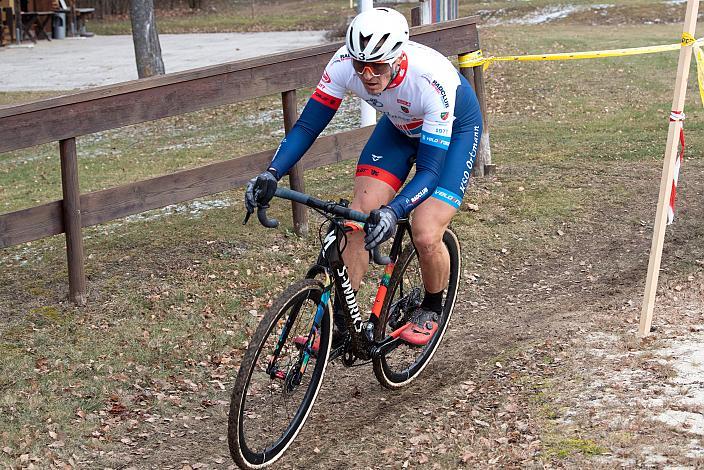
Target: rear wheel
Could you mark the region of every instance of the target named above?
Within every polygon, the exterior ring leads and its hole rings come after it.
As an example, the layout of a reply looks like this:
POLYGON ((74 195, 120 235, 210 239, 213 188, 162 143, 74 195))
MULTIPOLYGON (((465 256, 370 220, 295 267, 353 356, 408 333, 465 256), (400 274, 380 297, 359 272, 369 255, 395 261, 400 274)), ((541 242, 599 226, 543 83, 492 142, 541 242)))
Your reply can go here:
MULTIPOLYGON (((442 239, 450 255, 450 274, 437 331, 429 342, 423 348, 403 343, 389 352, 374 359, 374 372, 379 382, 387 388, 396 389, 407 385, 420 374, 432 358, 440 344, 445 333, 451 317, 457 293, 461 263, 459 241, 451 230, 447 229, 442 239)), ((404 249, 393 271, 379 321, 375 330, 375 340, 379 341, 385 338, 392 332, 408 322, 414 310, 420 306, 424 293, 419 260, 414 246, 411 244, 404 249)))
POLYGON ((303 426, 311 410, 321 386, 329 356, 332 331, 332 314, 329 301, 325 302, 319 315, 320 325, 317 329, 313 327, 324 290, 320 281, 307 279, 293 285, 283 292, 262 319, 250 343, 240 367, 231 400, 228 427, 228 441, 232 458, 242 469, 262 468, 276 461, 287 449, 303 426), (314 341, 319 341, 316 351, 311 348, 314 341))

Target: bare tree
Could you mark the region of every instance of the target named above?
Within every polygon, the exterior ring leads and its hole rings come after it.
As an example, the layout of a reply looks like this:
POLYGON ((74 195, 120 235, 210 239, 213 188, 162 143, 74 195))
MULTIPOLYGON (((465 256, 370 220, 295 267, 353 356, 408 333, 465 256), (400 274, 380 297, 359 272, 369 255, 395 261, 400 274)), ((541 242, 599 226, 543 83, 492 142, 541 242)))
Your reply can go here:
POLYGON ((138 73, 139 78, 148 77, 165 73, 160 44, 157 31, 153 0, 131 0, 130 7, 130 12, 132 28, 132 32, 138 73))

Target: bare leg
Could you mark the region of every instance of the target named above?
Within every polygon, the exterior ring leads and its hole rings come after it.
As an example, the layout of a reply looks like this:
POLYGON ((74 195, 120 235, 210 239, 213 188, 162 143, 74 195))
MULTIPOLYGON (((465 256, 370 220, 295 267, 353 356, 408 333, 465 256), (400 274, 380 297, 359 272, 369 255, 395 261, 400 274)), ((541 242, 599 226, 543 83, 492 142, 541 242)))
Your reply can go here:
POLYGON ((412 212, 412 226, 414 243, 418 251, 424 286, 429 293, 437 293, 446 288, 449 279, 450 263, 449 254, 442 240, 443 235, 457 209, 437 199, 431 197, 426 200, 412 212))
MULTIPOLYGON (((393 188, 386 183, 377 179, 365 176, 359 176, 355 178, 354 195, 350 208, 367 213, 389 202, 395 194, 393 188)), ((347 242, 347 246, 343 254, 343 259, 347 267, 353 289, 357 290, 368 267, 368 254, 364 247, 363 240, 364 236, 363 232, 353 232, 348 234, 347 242)))

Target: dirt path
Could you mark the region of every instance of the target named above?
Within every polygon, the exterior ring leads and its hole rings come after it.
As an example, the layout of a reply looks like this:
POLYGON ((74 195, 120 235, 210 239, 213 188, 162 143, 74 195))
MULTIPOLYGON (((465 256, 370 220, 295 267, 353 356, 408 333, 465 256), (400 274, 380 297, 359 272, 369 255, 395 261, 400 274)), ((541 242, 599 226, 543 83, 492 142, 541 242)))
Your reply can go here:
MULTIPOLYGON (((549 250, 482 251, 478 256, 465 243, 463 286, 453 323, 437 357, 420 380, 396 394, 379 387, 369 366, 347 370, 338 363, 331 367, 313 413, 299 437, 275 468, 694 468, 704 464, 704 450, 699 443, 704 427, 697 427, 704 404, 698 378, 683 382, 681 371, 698 367, 695 359, 682 370, 687 343, 696 357, 701 332, 704 283, 702 229, 696 226, 704 211, 684 199, 666 247, 653 337, 640 344, 635 336, 650 241, 647 229, 654 208, 643 200, 652 200, 658 169, 654 164, 630 182, 641 198, 632 198, 624 205, 615 205, 606 198, 580 219, 567 219, 558 227, 543 227, 536 237, 553 240, 549 250)), ((217 400, 197 409, 182 408, 183 414, 155 419, 150 430, 116 443, 114 451, 87 458, 84 464, 126 468, 233 468, 225 442, 228 387, 217 400)), ((690 198, 703 190, 704 164, 688 162, 687 190, 690 198)), ((628 163, 608 165, 609 177, 580 176, 606 189, 629 168, 628 163)), ((478 190, 495 190, 493 181, 484 181, 478 190)), ((546 179, 560 176, 557 169, 545 174, 546 179)))

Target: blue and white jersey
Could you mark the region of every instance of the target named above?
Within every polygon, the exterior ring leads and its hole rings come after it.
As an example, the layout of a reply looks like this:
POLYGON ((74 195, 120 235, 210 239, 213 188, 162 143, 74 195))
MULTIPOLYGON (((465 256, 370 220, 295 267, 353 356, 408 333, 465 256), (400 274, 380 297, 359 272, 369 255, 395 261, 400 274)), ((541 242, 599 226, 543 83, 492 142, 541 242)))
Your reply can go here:
MULTIPOLYGON (((354 93, 386 116, 377 124, 375 135, 381 130, 393 132, 406 141, 400 148, 412 143, 414 148, 416 173, 413 177, 389 204, 398 217, 403 217, 433 194, 438 185, 449 148, 452 155, 451 142, 469 141, 468 136, 477 136, 473 142, 467 145, 458 143, 456 152, 463 153, 457 158, 458 168, 446 167, 445 172, 463 174, 465 162, 471 160, 478 144, 477 129, 481 129, 481 114, 476 96, 468 83, 457 71, 449 60, 435 50, 414 42, 408 42, 403 49, 397 75, 382 92, 376 95, 367 92, 359 76, 355 71, 346 47, 340 48, 328 63, 317 86, 295 125, 282 141, 269 168, 280 178, 299 160, 330 121, 339 107, 347 91, 354 93)), ((397 192, 409 172, 395 174, 384 170, 378 165, 362 163, 357 167, 357 176, 372 176, 382 179, 397 192)), ((452 191, 451 205, 457 207, 466 186, 466 179, 450 188, 442 188, 444 192, 452 191)), ((383 141, 382 149, 393 140, 389 133, 375 140, 383 141)), ((449 201, 438 193, 435 197, 449 201)))
POLYGON ((422 142, 436 147, 448 149, 453 125, 456 93, 460 80, 458 72, 448 60, 435 50, 411 41, 404 48, 398 74, 382 93, 374 95, 367 92, 359 76, 353 68, 351 57, 344 46, 338 50, 328 64, 312 98, 331 108, 337 109, 346 91, 350 91, 387 116, 398 130, 411 137, 420 138, 422 142))

